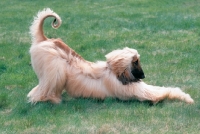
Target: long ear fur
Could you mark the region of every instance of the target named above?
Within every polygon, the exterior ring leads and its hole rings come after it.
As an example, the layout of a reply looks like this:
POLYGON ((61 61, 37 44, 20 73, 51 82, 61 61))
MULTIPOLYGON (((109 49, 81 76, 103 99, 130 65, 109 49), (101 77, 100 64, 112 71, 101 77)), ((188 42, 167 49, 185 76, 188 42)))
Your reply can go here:
POLYGON ((126 85, 132 82, 135 82, 139 80, 135 78, 132 74, 130 70, 131 69, 126 69, 121 75, 117 76, 118 80, 121 81, 123 85, 126 85))

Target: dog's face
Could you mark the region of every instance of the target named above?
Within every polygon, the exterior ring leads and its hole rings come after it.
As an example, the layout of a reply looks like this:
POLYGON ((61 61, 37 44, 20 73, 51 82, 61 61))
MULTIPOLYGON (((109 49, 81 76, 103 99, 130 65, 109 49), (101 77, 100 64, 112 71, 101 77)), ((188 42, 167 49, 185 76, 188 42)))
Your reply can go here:
POLYGON ((116 50, 106 55, 107 61, 111 69, 116 75, 118 79, 118 80, 122 82, 122 84, 126 85, 132 82, 136 82, 140 80, 141 79, 145 78, 145 77, 144 73, 140 64, 140 58, 139 60, 140 55, 138 54, 137 50, 128 48, 124 48, 123 50, 116 50))
POLYGON ((137 79, 141 79, 145 78, 145 76, 142 68, 140 63, 139 59, 135 59, 137 60, 132 62, 132 67, 131 72, 133 76, 137 79))
POLYGON ((133 58, 132 63, 131 61, 131 66, 125 69, 124 72, 123 72, 119 75, 117 76, 120 81, 121 81, 123 85, 126 85, 132 82, 136 82, 140 80, 141 79, 145 78, 145 77, 144 73, 140 64, 140 62, 138 58, 133 58))

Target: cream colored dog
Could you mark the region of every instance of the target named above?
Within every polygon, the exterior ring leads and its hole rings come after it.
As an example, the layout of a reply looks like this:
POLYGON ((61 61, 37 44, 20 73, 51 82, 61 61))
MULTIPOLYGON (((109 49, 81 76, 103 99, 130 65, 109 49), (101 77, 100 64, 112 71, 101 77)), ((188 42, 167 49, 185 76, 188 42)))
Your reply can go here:
POLYGON ((137 99, 141 101, 147 100, 151 101, 155 103, 166 98, 171 99, 178 99, 190 103, 194 102, 190 95, 185 93, 178 88, 162 87, 148 85, 141 80, 145 77, 141 67, 139 58, 140 56, 137 51, 138 50, 127 48, 127 47, 121 50, 116 50, 106 55, 107 61, 100 61, 95 63, 87 61, 84 59, 68 46, 60 39, 48 39, 43 33, 43 24, 44 20, 48 17, 54 17, 55 19, 52 24, 52 28, 58 28, 61 24, 61 20, 59 16, 54 12, 50 9, 45 9, 39 13, 35 18, 30 28, 30 32, 32 36, 32 45, 30 49, 31 59, 32 65, 35 72, 39 80, 39 84, 35 87, 28 93, 29 101, 33 103, 40 101, 50 101, 54 103, 59 103, 61 100, 61 95, 64 89, 70 95, 74 97, 88 97, 104 99, 106 97, 115 97, 124 100, 133 99, 137 99))

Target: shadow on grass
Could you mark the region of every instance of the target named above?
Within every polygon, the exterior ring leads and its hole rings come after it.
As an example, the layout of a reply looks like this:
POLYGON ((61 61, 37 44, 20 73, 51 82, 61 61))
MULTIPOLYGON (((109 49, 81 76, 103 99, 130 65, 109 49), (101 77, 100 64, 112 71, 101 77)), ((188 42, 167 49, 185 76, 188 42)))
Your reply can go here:
POLYGON ((71 109, 74 112, 78 112, 91 111, 95 112, 104 109, 114 109, 129 108, 133 108, 133 109, 137 107, 143 107, 150 108, 155 106, 158 107, 163 107, 164 103, 163 103, 164 101, 159 102, 155 104, 154 104, 150 101, 143 101, 143 102, 136 100, 122 100, 115 98, 113 98, 109 97, 103 100, 99 99, 85 98, 73 98, 69 96, 65 93, 62 97, 62 101, 60 105, 61 105, 67 108, 67 109, 71 109))
POLYGON ((152 102, 148 101, 141 102, 137 100, 132 100, 124 101, 119 99, 113 98, 107 98, 104 100, 88 98, 73 98, 64 93, 62 96, 62 102, 58 104, 53 104, 50 102, 39 102, 35 104, 27 103, 20 104, 16 106, 17 107, 13 110, 13 114, 16 114, 20 116, 27 116, 35 114, 45 115, 46 114, 54 114, 52 115, 60 114, 64 112, 66 113, 64 114, 84 113, 89 111, 92 112, 96 112, 101 110, 118 109, 130 108, 133 109, 139 107, 143 107, 147 108, 147 109, 155 106, 158 107, 163 107, 164 103, 162 102, 156 103, 158 104, 153 104, 152 102))

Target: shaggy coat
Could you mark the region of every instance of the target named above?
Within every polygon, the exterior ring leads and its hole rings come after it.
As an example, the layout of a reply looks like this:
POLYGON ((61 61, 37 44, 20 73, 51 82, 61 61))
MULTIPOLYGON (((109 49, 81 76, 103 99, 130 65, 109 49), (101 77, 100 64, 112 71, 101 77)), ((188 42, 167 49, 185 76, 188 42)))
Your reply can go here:
POLYGON ((59 103, 61 100, 61 95, 64 90, 73 97, 87 97, 104 99, 106 97, 115 97, 123 100, 136 99, 141 101, 148 100, 156 103, 161 100, 168 98, 169 99, 178 99, 190 103, 194 102, 190 95, 183 92, 180 88, 162 87, 155 86, 149 85, 145 83, 141 80, 145 77, 142 69, 140 63, 140 56, 135 49, 126 48, 119 50, 115 50, 110 53, 106 55, 106 61, 99 61, 95 63, 87 61, 80 56, 60 39, 49 39, 44 35, 43 30, 43 23, 46 17, 52 17, 56 19, 52 23, 52 28, 58 28, 61 24, 61 20, 59 16, 54 12, 50 9, 45 9, 39 13, 35 18, 30 28, 30 32, 32 36, 32 44, 30 49, 31 59, 32 66, 39 80, 38 85, 31 90, 28 94, 29 101, 33 103, 40 101, 50 101, 54 103, 59 103))

